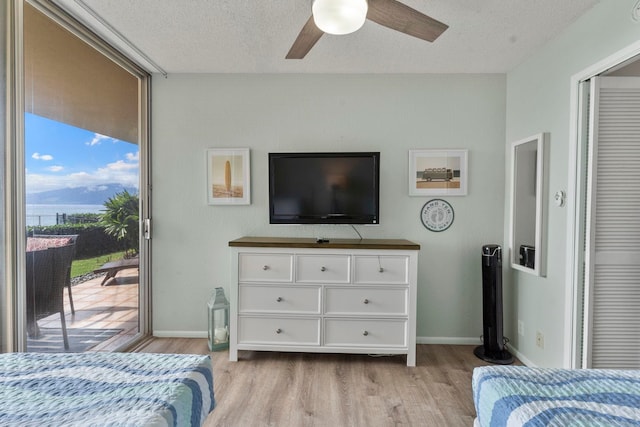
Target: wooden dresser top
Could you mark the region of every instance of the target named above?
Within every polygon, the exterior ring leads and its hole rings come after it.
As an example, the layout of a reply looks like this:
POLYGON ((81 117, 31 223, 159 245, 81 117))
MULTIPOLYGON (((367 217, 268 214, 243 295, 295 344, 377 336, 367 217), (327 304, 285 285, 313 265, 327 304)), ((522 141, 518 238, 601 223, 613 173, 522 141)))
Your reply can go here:
POLYGON ((375 249, 398 250, 420 250, 420 245, 410 241, 402 239, 331 239, 327 242, 319 243, 313 238, 297 238, 275 237, 251 237, 247 236, 229 242, 229 247, 265 247, 288 248, 320 248, 343 249, 375 249))

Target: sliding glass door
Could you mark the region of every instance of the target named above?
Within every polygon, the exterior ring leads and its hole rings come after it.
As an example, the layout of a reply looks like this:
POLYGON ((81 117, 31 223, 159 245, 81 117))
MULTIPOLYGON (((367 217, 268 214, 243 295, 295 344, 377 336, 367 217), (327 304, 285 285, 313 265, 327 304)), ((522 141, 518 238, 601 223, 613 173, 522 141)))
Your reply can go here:
POLYGON ((23 345, 27 351, 47 352, 118 351, 145 335, 148 328, 147 242, 141 232, 143 220, 149 216, 147 159, 147 96, 148 76, 44 0, 24 4, 24 174, 23 185, 25 256, 25 291, 23 345))

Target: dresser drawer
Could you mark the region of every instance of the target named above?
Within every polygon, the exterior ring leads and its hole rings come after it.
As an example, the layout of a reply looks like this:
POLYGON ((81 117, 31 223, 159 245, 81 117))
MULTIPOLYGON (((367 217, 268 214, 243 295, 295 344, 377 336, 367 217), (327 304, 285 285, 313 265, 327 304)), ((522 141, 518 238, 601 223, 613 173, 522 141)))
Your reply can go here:
POLYGON ((350 280, 350 269, 351 257, 347 255, 298 255, 296 258, 296 282, 321 283, 348 283, 350 280))
POLYGON ((243 284, 239 286, 238 305, 238 309, 240 314, 253 313, 277 313, 320 314, 320 286, 296 286, 252 285, 243 284))
POLYGON ((405 256, 354 256, 354 282, 365 284, 409 284, 409 258, 405 256))
POLYGON ((385 320, 341 319, 324 318, 324 346, 333 346, 376 347, 407 347, 406 334, 407 321, 393 319, 385 320))
POLYGON ((238 273, 240 282, 291 282, 293 277, 293 256, 290 254, 270 254, 248 253, 243 253, 238 255, 238 273))
POLYGON ((294 346, 299 345, 312 345, 316 346, 320 344, 320 318, 288 318, 239 316, 238 321, 238 344, 267 344, 290 345, 294 346))
POLYGON ((397 315, 408 315, 408 288, 404 287, 395 289, 391 288, 363 287, 351 286, 353 287, 325 287, 325 314, 330 315, 397 315))

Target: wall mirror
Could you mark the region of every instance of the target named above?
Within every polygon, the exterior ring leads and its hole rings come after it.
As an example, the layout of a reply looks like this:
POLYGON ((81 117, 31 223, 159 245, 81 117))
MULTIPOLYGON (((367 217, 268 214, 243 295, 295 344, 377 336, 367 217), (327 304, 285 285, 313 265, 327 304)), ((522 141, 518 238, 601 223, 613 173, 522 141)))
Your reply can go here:
POLYGON ((545 146, 549 134, 543 133, 511 143, 511 210, 510 260, 512 268, 540 276, 545 276, 544 217, 545 183, 545 146))

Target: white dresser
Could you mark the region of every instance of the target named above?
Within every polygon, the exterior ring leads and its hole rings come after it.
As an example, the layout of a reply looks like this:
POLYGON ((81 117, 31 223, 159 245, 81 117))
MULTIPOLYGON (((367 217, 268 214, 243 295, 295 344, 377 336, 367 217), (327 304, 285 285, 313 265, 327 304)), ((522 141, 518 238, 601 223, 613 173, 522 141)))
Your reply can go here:
POLYGON ((336 239, 326 243, 318 243, 313 239, 246 237, 229 242, 232 253, 232 273, 230 323, 230 361, 237 361, 239 350, 383 354, 407 354, 407 366, 415 366, 417 257, 420 246, 407 240, 372 239, 360 240, 336 239))

